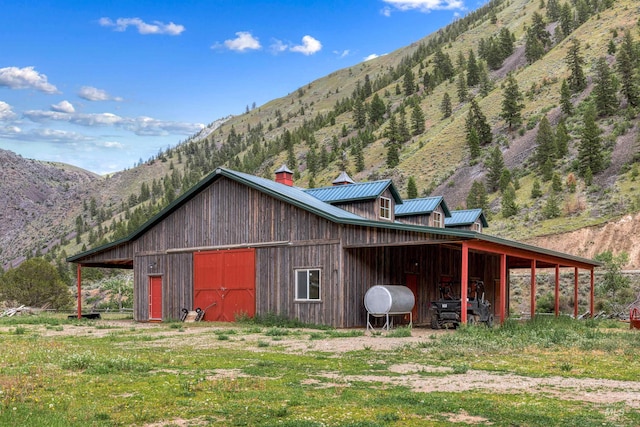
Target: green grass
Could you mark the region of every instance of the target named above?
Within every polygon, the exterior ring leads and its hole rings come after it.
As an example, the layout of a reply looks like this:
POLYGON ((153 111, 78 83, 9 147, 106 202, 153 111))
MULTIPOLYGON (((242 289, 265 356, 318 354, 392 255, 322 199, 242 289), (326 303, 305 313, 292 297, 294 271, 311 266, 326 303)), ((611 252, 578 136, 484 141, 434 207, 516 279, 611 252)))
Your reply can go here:
POLYGON ((471 327, 428 335, 421 342, 409 341, 390 350, 357 350, 345 352, 287 351, 285 344, 274 345, 266 340, 280 338, 284 344, 291 340, 325 339, 330 350, 332 342, 362 336, 362 331, 309 331, 274 326, 260 331, 229 325, 185 325, 186 335, 162 326, 136 328, 136 324, 107 333, 73 336, 73 327, 51 337, 33 332, 42 326, 35 323, 22 326, 26 333, 14 334, 15 325, 0 324, 0 425, 99 426, 160 424, 170 425, 180 419, 192 425, 267 426, 396 426, 462 425, 458 417, 473 417, 477 424, 544 426, 576 425, 587 426, 637 425, 640 421, 640 411, 624 404, 602 404, 559 398, 554 394, 521 392, 499 393, 488 390, 419 392, 397 383, 382 382, 387 376, 401 380, 405 375, 389 369, 391 365, 406 364, 447 367, 444 371, 423 372, 417 367, 416 375, 424 379, 466 375, 476 371, 496 371, 535 377, 554 376, 604 378, 636 381, 640 376, 640 364, 635 350, 640 347, 640 333, 613 327, 610 322, 590 321, 580 322, 569 319, 539 318, 525 324, 512 321, 494 329, 471 327))

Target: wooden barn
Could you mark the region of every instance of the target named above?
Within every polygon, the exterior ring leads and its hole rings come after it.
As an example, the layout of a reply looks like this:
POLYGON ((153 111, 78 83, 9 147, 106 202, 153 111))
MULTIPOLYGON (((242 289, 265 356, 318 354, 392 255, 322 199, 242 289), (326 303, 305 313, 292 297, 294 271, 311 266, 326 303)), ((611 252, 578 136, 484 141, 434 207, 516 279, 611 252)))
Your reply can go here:
MULTIPOLYGON (((79 296, 83 266, 134 269, 134 318, 138 321, 158 321, 179 319, 183 310, 205 310, 204 321, 232 321, 236 316, 275 313, 305 322, 340 327, 364 327, 367 317, 363 302, 366 291, 374 285, 404 284, 414 292, 416 302, 413 313, 414 324, 428 324, 430 320, 430 302, 438 298, 438 284, 445 277, 464 284, 472 280, 483 280, 497 321, 503 321, 509 312, 509 275, 513 269, 528 269, 531 273, 531 313, 535 312, 536 294, 536 269, 556 269, 556 313, 558 308, 560 269, 570 268, 574 274, 574 313, 578 311, 578 272, 583 269, 591 273, 590 306, 593 313, 593 271, 599 264, 594 261, 479 233, 487 224, 481 211, 449 211, 442 197, 436 197, 403 201, 391 180, 355 183, 344 173, 330 188, 304 189, 294 186, 291 171, 282 166, 277 172, 275 181, 220 167, 126 238, 70 257, 68 261, 77 264, 79 296)), ((468 286, 460 286, 460 298, 466 302, 468 286)), ((466 322, 466 313, 463 309, 462 320, 466 322)))

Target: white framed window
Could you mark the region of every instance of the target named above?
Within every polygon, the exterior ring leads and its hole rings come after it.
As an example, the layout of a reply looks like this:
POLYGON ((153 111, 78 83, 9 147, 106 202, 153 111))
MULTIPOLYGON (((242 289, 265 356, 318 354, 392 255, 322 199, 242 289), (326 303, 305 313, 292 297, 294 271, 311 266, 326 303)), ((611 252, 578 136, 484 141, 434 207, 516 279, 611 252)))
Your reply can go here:
POLYGON ((380 197, 380 211, 379 215, 381 219, 385 219, 390 220, 391 218, 391 202, 390 198, 380 197))
POLYGON ((437 211, 435 211, 431 214, 433 214, 433 227, 440 228, 444 227, 443 226, 442 219, 442 213, 437 211))
POLYGON ((482 228, 481 223, 477 222, 476 221, 473 225, 473 231, 480 232, 482 231, 482 228))
POLYGON ((320 288, 321 270, 316 268, 314 269, 299 269, 295 270, 295 286, 296 292, 295 299, 298 301, 320 301, 320 288))

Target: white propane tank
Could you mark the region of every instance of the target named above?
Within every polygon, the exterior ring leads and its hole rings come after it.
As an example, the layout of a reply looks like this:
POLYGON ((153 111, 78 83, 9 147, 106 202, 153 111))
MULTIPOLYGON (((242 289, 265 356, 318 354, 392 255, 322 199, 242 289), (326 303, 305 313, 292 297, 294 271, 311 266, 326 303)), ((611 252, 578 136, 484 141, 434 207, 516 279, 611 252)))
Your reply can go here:
POLYGON ((364 304, 367 311, 372 315, 383 315, 389 313, 406 313, 411 312, 415 304, 415 298, 413 293, 408 287, 400 285, 377 285, 370 288, 366 293, 364 299, 364 304))

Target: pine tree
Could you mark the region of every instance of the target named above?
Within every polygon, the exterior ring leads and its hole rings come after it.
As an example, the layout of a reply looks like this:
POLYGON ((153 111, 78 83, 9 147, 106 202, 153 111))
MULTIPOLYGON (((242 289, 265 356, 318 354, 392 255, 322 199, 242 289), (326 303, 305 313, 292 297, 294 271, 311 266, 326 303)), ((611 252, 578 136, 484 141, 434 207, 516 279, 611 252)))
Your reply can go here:
POLYGON ((561 120, 556 127, 555 137, 556 143, 556 149, 557 159, 561 159, 565 157, 568 153, 568 148, 571 138, 566 127, 564 120, 561 120))
POLYGON ((602 141, 600 136, 602 132, 595 120, 596 116, 594 107, 590 104, 584 113, 583 124, 580 143, 578 147, 578 154, 579 170, 582 176, 586 176, 588 169, 591 175, 599 173, 604 168, 604 162, 602 141))
POLYGON ((506 122, 510 130, 515 126, 519 126, 522 120, 521 116, 521 112, 525 105, 522 103, 523 97, 519 89, 517 81, 512 73, 509 73, 503 94, 502 111, 500 115, 506 122))
POLYGON ((394 113, 390 118, 386 129, 384 135, 392 143, 398 143, 400 140, 398 128, 398 124, 394 113))
POLYGON ((486 117, 481 110, 475 99, 471 99, 470 106, 465 125, 468 140, 471 129, 475 129, 476 133, 477 133, 479 145, 486 145, 492 143, 492 137, 491 128, 487 121, 486 117))
POLYGON ((418 191, 417 186, 415 180, 413 176, 410 176, 407 183, 407 195, 408 199, 414 199, 418 197, 418 191))
POLYGON ((384 101, 380 98, 378 94, 374 94, 374 95, 370 105, 369 112, 369 121, 375 126, 380 125, 384 120, 384 116, 386 112, 386 107, 384 101))
POLYGON ((531 198, 534 199, 540 198, 542 195, 541 186, 540 182, 536 177, 533 182, 531 193, 531 198))
POLYGON ((409 141, 411 138, 411 133, 408 126, 406 117, 406 113, 403 106, 400 110, 400 119, 398 122, 398 138, 399 142, 403 143, 409 141))
POLYGON ((552 191, 548 197, 542 212, 544 217, 548 219, 556 218, 560 216, 560 211, 558 198, 555 191, 552 191))
POLYGON ((415 77, 413 72, 411 68, 407 68, 406 72, 405 70, 403 85, 405 96, 411 96, 415 91, 415 77))
POLYGON ((477 132, 473 127, 467 136, 467 143, 469 147, 470 155, 471 160, 477 159, 481 153, 480 144, 477 132))
POLYGON ((477 85, 480 81, 480 70, 473 50, 470 48, 467 63, 467 72, 466 77, 467 83, 466 81, 468 87, 473 87, 477 85))
POLYGON ((504 166, 504 161, 502 153, 500 147, 496 145, 491 151, 489 158, 485 164, 487 171, 487 186, 490 191, 494 192, 499 188, 500 180, 504 166))
POLYGON ((568 66, 570 73, 570 75, 567 81, 569 88, 575 93, 580 92, 585 89, 587 84, 585 75, 583 70, 584 60, 580 53, 580 42, 577 38, 573 38, 568 50, 565 60, 568 66))
POLYGON ((480 71, 479 84, 479 93, 481 97, 486 97, 493 88, 494 86, 493 82, 490 78, 488 71, 484 63, 480 63, 479 67, 480 71))
POLYGON ((617 110, 618 102, 616 95, 616 91, 615 82, 607 61, 604 57, 600 57, 597 62, 596 67, 595 83, 593 91, 596 110, 599 116, 603 117, 611 115, 617 110))
POLYGON ((467 209, 486 209, 488 206, 488 199, 485 186, 481 181, 474 181, 472 185, 469 193, 466 199, 466 205, 467 209))
POLYGON ((566 79, 563 79, 561 87, 560 96, 560 104, 562 112, 566 115, 570 117, 573 113, 574 108, 571 100, 571 91, 567 82, 566 79))
POLYGON ((458 77, 456 86, 457 88, 457 93, 458 99, 460 103, 464 103, 467 99, 468 95, 468 91, 466 81, 463 74, 459 74, 458 77))
POLYGON ((364 104, 361 98, 357 97, 354 101, 353 106, 353 116, 355 127, 356 129, 360 129, 365 127, 366 123, 366 109, 364 104))
POLYGON ((451 116, 452 112, 451 98, 450 97, 447 91, 443 96, 440 109, 445 119, 451 116))
POLYGON ((553 191, 558 193, 562 191, 562 182, 560 176, 557 172, 553 172, 552 183, 552 187, 553 191))
POLYGON ((638 52, 634 46, 633 40, 630 32, 626 31, 617 56, 617 71, 620 77, 621 83, 621 91, 628 104, 635 107, 640 105, 640 91, 638 81, 638 67, 640 60, 638 52))
MULTIPOLYGON (((504 168, 500 176, 499 184, 499 188, 501 192, 504 192, 508 185, 512 183, 512 178, 511 173, 508 169, 504 168)), ((515 189, 515 184, 514 187, 515 189)))
POLYGON ((561 6, 560 11, 559 22, 563 38, 568 36, 572 32, 574 23, 573 20, 573 14, 571 6, 566 0, 561 6))
POLYGON ((412 131, 413 135, 419 135, 425 132, 426 128, 425 121, 425 117, 419 104, 416 102, 412 109, 411 122, 412 126, 412 131))
POLYGON ((546 167, 547 160, 552 159, 551 168, 553 168, 553 160, 555 160, 557 154, 556 151, 557 146, 553 130, 545 114, 538 125, 538 129, 535 140, 536 144, 536 151, 534 157, 536 163, 539 169, 542 170, 546 167))
POLYGON ((396 167, 399 163, 399 159, 398 144, 391 141, 387 143, 387 154, 386 163, 388 168, 392 168, 396 167))
POLYGON ((514 40, 513 36, 510 32, 507 27, 503 27, 500 31, 497 44, 500 54, 501 61, 513 54, 514 50, 514 40))
POLYGON ((355 145, 355 167, 357 172, 362 172, 365 168, 365 164, 364 155, 361 143, 357 142, 355 145))
POLYGON ((516 202, 516 193, 514 187, 510 183, 507 187, 503 193, 501 201, 501 212, 504 218, 508 218, 517 214, 519 210, 519 208, 516 202))

